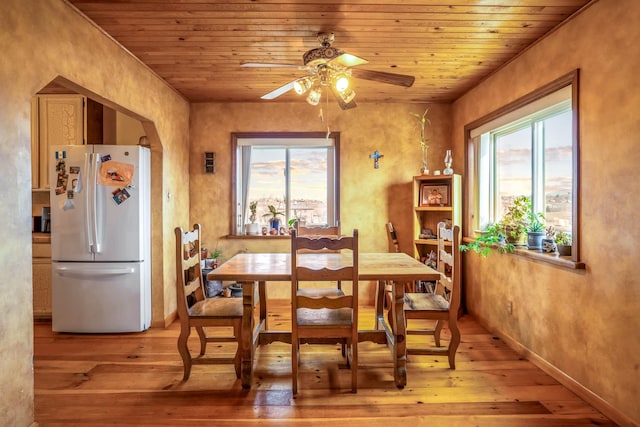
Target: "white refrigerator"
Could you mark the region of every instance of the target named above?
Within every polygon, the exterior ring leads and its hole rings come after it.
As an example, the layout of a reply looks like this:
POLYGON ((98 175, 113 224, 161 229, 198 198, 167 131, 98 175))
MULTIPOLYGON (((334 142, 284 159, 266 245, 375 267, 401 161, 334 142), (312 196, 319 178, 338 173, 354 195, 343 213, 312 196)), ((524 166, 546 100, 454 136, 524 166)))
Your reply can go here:
POLYGON ((151 319, 150 151, 146 147, 118 145, 67 145, 50 147, 52 278, 52 329, 57 332, 104 333, 144 331, 149 328, 151 319))

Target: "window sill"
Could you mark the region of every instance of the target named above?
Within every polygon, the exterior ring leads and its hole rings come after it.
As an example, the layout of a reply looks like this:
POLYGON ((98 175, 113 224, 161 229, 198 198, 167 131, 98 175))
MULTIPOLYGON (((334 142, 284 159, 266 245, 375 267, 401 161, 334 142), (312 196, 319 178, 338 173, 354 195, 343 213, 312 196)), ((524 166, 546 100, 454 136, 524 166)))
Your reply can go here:
MULTIPOLYGON (((513 255, 523 257, 531 260, 550 264, 568 269, 581 270, 586 269, 586 264, 581 261, 574 261, 568 256, 559 256, 558 253, 544 253, 534 250, 529 250, 525 248, 516 248, 513 253, 508 253, 505 255, 513 255)), ((474 241, 475 239, 466 237, 468 238, 463 238, 463 243, 468 243, 474 241)))

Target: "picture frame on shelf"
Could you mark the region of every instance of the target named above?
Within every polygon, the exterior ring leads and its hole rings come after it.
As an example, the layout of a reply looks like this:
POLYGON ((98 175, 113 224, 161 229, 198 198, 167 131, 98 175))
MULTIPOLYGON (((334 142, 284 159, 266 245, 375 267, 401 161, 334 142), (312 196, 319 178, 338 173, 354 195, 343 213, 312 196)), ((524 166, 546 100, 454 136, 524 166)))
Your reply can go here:
POLYGON ((450 186, 445 183, 422 183, 420 187, 420 195, 419 206, 451 206, 450 186))

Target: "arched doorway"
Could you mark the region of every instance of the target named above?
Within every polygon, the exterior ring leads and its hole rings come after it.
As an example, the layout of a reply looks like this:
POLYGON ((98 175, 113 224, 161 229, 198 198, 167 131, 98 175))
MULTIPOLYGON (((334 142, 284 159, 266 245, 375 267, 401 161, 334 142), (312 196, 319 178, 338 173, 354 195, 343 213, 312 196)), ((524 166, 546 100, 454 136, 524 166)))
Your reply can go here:
MULTIPOLYGON (((83 121, 86 126, 84 130, 85 143, 117 145, 147 145, 151 151, 151 227, 152 243, 151 266, 152 300, 152 326, 164 326, 163 300, 162 247, 162 159, 163 151, 155 124, 151 121, 108 100, 95 94, 64 78, 57 77, 33 95, 36 101, 39 97, 74 96, 85 100, 84 112, 86 116, 83 121)), ((38 320, 47 320, 51 318, 50 305, 50 287, 51 269, 50 248, 47 252, 47 244, 50 240, 45 233, 38 229, 42 219, 34 220, 32 246, 33 260, 34 318, 38 320)), ((37 102, 32 102, 32 142, 31 146, 32 168, 32 217, 36 218, 51 203, 48 179, 44 178, 46 167, 42 168, 40 159, 49 153, 40 154, 38 120, 41 110, 37 102)))

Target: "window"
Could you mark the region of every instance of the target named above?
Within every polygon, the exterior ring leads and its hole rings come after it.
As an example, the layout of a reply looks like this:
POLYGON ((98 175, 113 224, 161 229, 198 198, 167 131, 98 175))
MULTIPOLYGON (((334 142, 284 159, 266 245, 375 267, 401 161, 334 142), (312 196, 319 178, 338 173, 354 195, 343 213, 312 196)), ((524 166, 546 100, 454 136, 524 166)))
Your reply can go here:
POLYGON ((237 235, 245 234, 243 225, 251 223, 249 205, 256 201, 256 221, 263 226, 268 226, 269 204, 284 215, 279 218, 285 223, 291 219, 296 219, 302 224, 310 226, 338 225, 339 221, 339 178, 339 133, 333 133, 328 137, 323 133, 293 133, 271 134, 233 133, 232 138, 232 151, 235 183, 234 192, 233 233, 237 235))
POLYGON ((542 212, 545 216, 547 226, 551 225, 557 230, 569 233, 573 238, 572 260, 578 261, 578 183, 577 86, 577 75, 576 71, 506 107, 466 127, 468 146, 469 205, 466 220, 468 225, 467 230, 481 230, 489 224, 500 221, 506 207, 516 196, 530 196, 534 212, 542 212))

